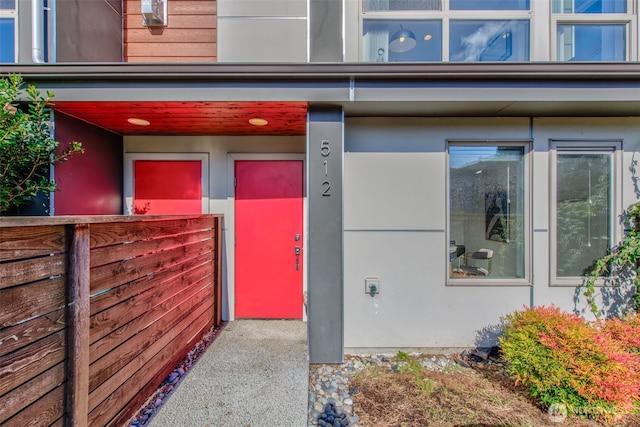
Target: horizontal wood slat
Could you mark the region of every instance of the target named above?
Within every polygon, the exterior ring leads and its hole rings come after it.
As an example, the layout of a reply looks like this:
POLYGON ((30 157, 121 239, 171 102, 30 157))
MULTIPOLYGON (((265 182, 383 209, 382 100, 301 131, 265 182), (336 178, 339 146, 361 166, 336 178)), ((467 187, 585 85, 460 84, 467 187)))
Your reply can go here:
POLYGON ((154 43, 158 41, 161 36, 163 43, 217 43, 217 34, 213 31, 195 31, 191 29, 184 29, 168 27, 162 31, 161 35, 152 33, 152 30, 146 29, 131 29, 127 30, 127 43, 154 43))
MULTIPOLYGON (((307 103, 301 102, 159 102, 152 101, 127 103, 123 102, 66 102, 56 102, 56 109, 70 115, 83 118, 87 121, 123 134, 147 134, 162 133, 166 135, 254 135, 259 134, 282 135, 306 135, 307 103), (153 126, 142 128, 131 125, 126 121, 135 112, 136 117, 144 117, 152 122, 153 126), (247 120, 251 117, 259 117, 267 119, 270 125, 262 127, 252 126, 247 120), (189 117, 190 121, 173 123, 174 117, 189 117), (166 120, 169 116, 173 120, 166 120)), ((195 57, 184 57, 185 62, 197 62, 195 57)))
POLYGON ((27 218, 23 225, 17 221, 0 222, 0 380, 0 425, 39 425, 53 427, 69 425, 123 425, 175 365, 210 327, 220 321, 215 316, 220 309, 220 217, 212 215, 197 216, 109 217, 102 219, 90 217, 62 219, 27 218))
MULTIPOLYGON (((156 390, 157 388, 178 363, 185 357, 190 349, 202 338, 204 334, 208 332, 214 324, 210 321, 201 328, 191 337, 187 343, 182 346, 183 351, 174 355, 140 390, 136 396, 131 400, 128 407, 123 408, 109 424, 110 427, 120 426, 128 420, 135 413, 129 408, 139 408, 145 401, 145 396, 148 396, 156 390)), ((207 317, 205 313, 202 317, 207 317)))
POLYGON ((210 298, 206 301, 198 306, 192 306, 192 312, 193 316, 184 318, 164 334, 158 337, 157 341, 146 347, 138 348, 141 352, 134 357, 126 364, 116 371, 104 382, 90 392, 89 399, 90 402, 89 406, 90 412, 121 386, 126 380, 132 376, 139 370, 154 356, 165 349, 175 337, 187 330, 199 316, 210 310, 212 306, 210 298))
POLYGON ((27 345, 64 328, 66 324, 66 311, 63 307, 55 311, 39 317, 31 319, 25 322, 0 330, 0 357, 27 345))
POLYGON ((133 57, 129 58, 127 62, 136 63, 213 63, 217 62, 217 57, 207 58, 203 59, 199 57, 166 57, 160 56, 156 57, 146 56, 140 56, 138 57, 133 57))
MULTIPOLYGON (((206 14, 217 14, 217 2, 214 0, 172 0, 168 2, 168 13, 171 15, 177 15, 206 14)), ((126 13, 131 14, 140 13, 141 7, 141 0, 126 0, 126 13)))
POLYGON ((15 352, 11 353, 0 359, 0 396, 24 383, 65 359, 65 348, 66 340, 64 331, 60 331, 15 352))
POLYGON ((201 217, 188 219, 176 219, 161 221, 145 221, 143 216, 138 223, 113 223, 91 224, 90 247, 93 249, 97 247, 131 242, 140 240, 157 238, 167 236, 205 229, 213 229, 215 225, 212 217, 205 216, 201 217))
POLYGON ((112 288, 155 272, 172 266, 178 263, 184 258, 194 257, 206 253, 213 252, 213 241, 203 241, 170 249, 145 256, 122 261, 91 269, 90 290, 92 294, 112 288))
POLYGON ((144 388, 145 384, 154 384, 152 391, 158 386, 164 377, 158 378, 154 375, 159 367, 175 366, 176 362, 181 359, 201 335, 210 314, 206 313, 194 320, 182 333, 177 335, 165 348, 150 359, 142 368, 138 370, 129 378, 113 393, 92 411, 89 415, 89 425, 111 425, 110 420, 120 411, 119 402, 127 402, 135 397, 144 388), (181 354, 181 358, 175 358, 176 354, 181 354), (180 353, 179 349, 186 349, 180 353))
POLYGON ((63 274, 66 272, 65 256, 61 254, 56 255, 0 264, 0 289, 27 283, 63 274))
MULTIPOLYGON (((172 56, 179 57, 184 56, 191 57, 196 56, 204 57, 216 55, 217 47, 217 43, 213 42, 214 43, 166 43, 158 43, 153 46, 153 54, 161 56, 172 56)), ((127 47, 127 53, 128 57, 133 58, 137 56, 147 56, 151 53, 149 44, 143 43, 129 43, 127 47)))
POLYGON ((63 252, 66 250, 65 233, 64 226, 34 226, 32 227, 0 228, 0 261, 14 260, 63 252))
POLYGON ((49 426, 53 423, 58 422, 64 414, 64 403, 65 389, 62 384, 16 415, 7 422, 7 426, 49 426))
POLYGON ((92 316, 110 307, 120 303, 132 297, 148 290, 168 280, 178 281, 184 284, 189 277, 187 274, 193 269, 211 262, 211 253, 207 253, 193 258, 188 258, 179 263, 161 271, 152 273, 134 281, 129 282, 93 297, 91 300, 91 314, 92 316))
POLYGON ((20 411, 37 400, 43 393, 47 393, 64 382, 65 376, 65 367, 63 363, 59 363, 50 369, 35 377, 31 380, 10 392, 2 397, 2 404, 0 404, 0 425, 20 411))
POLYGON ((59 277, 51 280, 44 280, 27 285, 17 286, 12 288, 0 290, 0 329, 18 324, 30 318, 48 313, 62 307, 66 304, 65 277, 59 277))
POLYGON ((205 292, 200 292, 196 294, 185 304, 186 301, 172 309, 147 327, 144 334, 140 333, 133 336, 128 340, 117 347, 105 357, 102 357, 90 366, 91 377, 89 390, 92 391, 112 375, 128 363, 144 349, 147 348, 156 342, 169 331, 172 331, 175 326, 184 320, 191 321, 191 313, 197 311, 193 308, 204 301, 212 303, 211 293, 207 288, 205 292))
POLYGON ((125 62, 157 62, 162 58, 170 58, 174 62, 214 62, 217 57, 217 1, 190 0, 170 1, 168 7, 168 21, 166 27, 144 27, 139 0, 125 0, 124 30, 124 46, 125 62))
MULTIPOLYGON (((144 305, 132 306, 129 312, 123 309, 127 307, 117 307, 109 313, 91 317, 91 334, 90 359, 91 363, 129 338, 147 325, 155 321, 170 309, 169 308, 178 304, 180 300, 191 297, 203 288, 197 283, 181 291, 172 295, 168 299, 162 300, 165 295, 151 295, 147 302, 148 310, 144 311, 144 305), (108 314, 128 316, 124 319, 115 317, 109 317, 108 314)), ((210 279, 209 275, 201 280, 210 279)))
POLYGON ((164 236, 150 240, 143 240, 127 244, 113 245, 94 249, 91 253, 90 266, 94 267, 107 264, 121 260, 131 258, 172 248, 187 244, 211 239, 213 238, 211 230, 206 230, 189 233, 164 236))
MULTIPOLYGON (((168 19, 170 28, 177 28, 199 30, 215 30, 217 27, 217 19, 215 15, 207 15, 170 15, 168 19)), ((131 28, 144 28, 142 16, 141 14, 127 14, 124 19, 125 27, 125 31, 131 28)))

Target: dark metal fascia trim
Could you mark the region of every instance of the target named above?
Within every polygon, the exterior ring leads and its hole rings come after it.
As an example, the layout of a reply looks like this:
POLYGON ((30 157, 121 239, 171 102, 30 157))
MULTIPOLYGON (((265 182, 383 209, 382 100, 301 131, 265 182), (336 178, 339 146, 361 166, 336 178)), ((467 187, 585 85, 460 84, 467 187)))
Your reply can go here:
POLYGON ((241 81, 252 80, 277 80, 286 81, 305 80, 328 81, 354 78, 360 80, 395 80, 399 79, 418 80, 595 80, 640 80, 640 62, 612 63, 544 63, 394 63, 386 64, 352 63, 259 64, 205 63, 199 64, 161 63, 89 63, 67 64, 3 64, 0 74, 19 73, 28 81, 111 80, 151 80, 160 81, 183 80, 241 81))

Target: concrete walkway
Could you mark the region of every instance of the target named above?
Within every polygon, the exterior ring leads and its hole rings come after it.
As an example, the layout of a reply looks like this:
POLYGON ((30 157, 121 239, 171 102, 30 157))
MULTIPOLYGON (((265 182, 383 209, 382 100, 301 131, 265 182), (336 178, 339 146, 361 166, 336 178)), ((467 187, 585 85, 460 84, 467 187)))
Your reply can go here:
POLYGON ((308 380, 309 368, 307 354, 307 325, 300 321, 278 320, 239 320, 228 323, 219 335, 184 378, 150 422, 149 427, 212 427, 216 426, 233 427, 300 427, 307 426, 308 402, 308 380))

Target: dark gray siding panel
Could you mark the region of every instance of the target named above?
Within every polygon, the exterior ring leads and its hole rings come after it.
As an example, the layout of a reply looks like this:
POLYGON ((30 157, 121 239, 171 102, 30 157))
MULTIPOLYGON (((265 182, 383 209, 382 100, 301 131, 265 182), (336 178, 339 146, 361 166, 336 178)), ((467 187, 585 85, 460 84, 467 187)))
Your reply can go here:
POLYGON ((308 229, 308 323, 309 359, 311 363, 341 363, 343 359, 343 201, 342 190, 344 115, 341 107, 327 107, 313 106, 309 109, 308 158, 308 200, 309 206, 308 229))
POLYGON ((341 1, 329 0, 311 0, 309 4, 310 34, 310 62, 343 62, 343 6, 341 1))
POLYGON ((121 62, 123 57, 122 22, 122 2, 118 0, 100 1, 74 0, 57 0, 57 46, 57 62, 121 62))

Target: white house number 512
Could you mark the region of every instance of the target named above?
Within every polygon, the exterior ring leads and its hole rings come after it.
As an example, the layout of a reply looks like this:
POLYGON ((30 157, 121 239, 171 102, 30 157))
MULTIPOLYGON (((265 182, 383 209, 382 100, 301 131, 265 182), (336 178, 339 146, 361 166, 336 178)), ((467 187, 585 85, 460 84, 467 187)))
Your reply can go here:
MULTIPOLYGON (((320 153, 322 157, 325 157, 325 160, 323 162, 325 179, 326 178, 328 177, 328 158, 330 154, 330 145, 328 140, 322 140, 320 148, 320 153)), ((330 197, 331 193, 330 194, 331 187, 330 182, 326 179, 322 183, 322 196, 330 197)))

